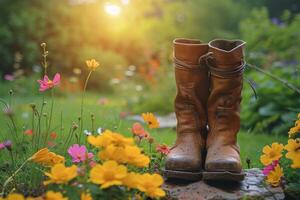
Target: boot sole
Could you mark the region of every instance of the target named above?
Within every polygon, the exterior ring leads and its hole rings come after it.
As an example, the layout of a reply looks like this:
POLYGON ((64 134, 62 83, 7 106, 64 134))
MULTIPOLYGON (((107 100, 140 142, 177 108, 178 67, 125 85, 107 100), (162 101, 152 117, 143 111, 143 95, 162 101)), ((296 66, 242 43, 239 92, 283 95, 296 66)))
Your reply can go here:
POLYGON ((238 173, 226 171, 221 172, 209 172, 205 171, 207 172, 203 172, 203 180, 208 181, 214 180, 215 181, 234 181, 239 182, 244 180, 246 174, 244 172, 238 173))
POLYGON ((178 179, 190 181, 194 181, 201 180, 202 178, 202 171, 196 172, 179 171, 174 170, 170 170, 162 169, 163 175, 165 178, 170 179, 178 179))

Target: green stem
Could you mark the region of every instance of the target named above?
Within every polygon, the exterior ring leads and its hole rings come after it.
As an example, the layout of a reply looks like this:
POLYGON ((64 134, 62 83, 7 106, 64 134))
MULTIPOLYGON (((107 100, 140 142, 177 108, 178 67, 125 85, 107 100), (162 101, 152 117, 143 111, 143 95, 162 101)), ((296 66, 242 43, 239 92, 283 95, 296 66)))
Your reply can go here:
POLYGON ((16 139, 18 139, 17 127, 14 120, 12 116, 9 116, 9 118, 13 126, 14 134, 15 132, 16 139))
MULTIPOLYGON (((38 118, 36 136, 35 142, 36 150, 40 149, 39 148, 39 143, 41 131, 41 117, 42 117, 40 113, 39 114, 38 110, 35 110, 35 112, 38 118)), ((44 104, 43 104, 41 109, 41 113, 42 113, 44 104)))
POLYGON ((13 168, 14 168, 15 165, 14 158, 12 150, 9 150, 10 155, 13 168))
POLYGON ((6 186, 10 183, 17 174, 25 165, 25 163, 26 165, 29 160, 30 162, 30 158, 26 160, 13 174, 4 182, 2 191, 1 196, 4 197, 4 194, 6 186))
POLYGON ((80 125, 79 140, 80 143, 81 140, 81 136, 83 133, 83 110, 84 112, 83 107, 85 94, 88 82, 92 73, 92 71, 90 71, 85 81, 84 87, 82 95, 81 103, 81 107, 80 118, 81 118, 80 125))
POLYGON ((47 71, 48 65, 47 61, 46 46, 43 46, 43 56, 42 54, 44 61, 43 59, 44 72, 44 76, 47 75, 47 71))
POLYGON ((287 81, 266 71, 256 66, 251 64, 247 64, 247 66, 260 72, 274 79, 275 80, 276 80, 284 85, 288 88, 294 91, 299 94, 300 94, 300 88, 298 88, 294 85, 287 81))
POLYGON ((44 144, 45 145, 47 141, 51 125, 52 121, 53 110, 54 104, 54 93, 52 88, 51 93, 51 100, 52 98, 51 103, 51 107, 50 112, 49 121, 45 137, 44 144))
POLYGON ((60 128, 61 134, 60 134, 62 137, 63 133, 63 113, 61 110, 60 123, 60 128))

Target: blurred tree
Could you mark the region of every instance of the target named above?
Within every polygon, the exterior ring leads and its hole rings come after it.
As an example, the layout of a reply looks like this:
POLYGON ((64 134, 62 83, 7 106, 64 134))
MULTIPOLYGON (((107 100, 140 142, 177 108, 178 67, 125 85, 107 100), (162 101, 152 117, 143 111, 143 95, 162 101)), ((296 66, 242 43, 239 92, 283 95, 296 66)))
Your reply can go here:
POLYGON ((300 1, 298 0, 251 0, 253 1, 245 0, 236 0, 236 3, 241 3, 247 6, 251 10, 254 8, 262 7, 266 7, 268 9, 269 15, 272 18, 277 18, 281 17, 284 12, 284 11, 289 10, 292 15, 293 16, 299 13, 300 11, 300 1))
POLYGON ((0 72, 11 73, 15 53, 19 52, 24 55, 21 65, 28 69, 39 62, 39 45, 42 41, 48 43, 50 61, 52 66, 59 67, 68 73, 71 69, 82 65, 83 61, 88 58, 93 57, 105 62, 101 64, 111 68, 118 63, 124 65, 128 63, 137 64, 143 63, 151 58, 153 54, 162 53, 169 56, 171 40, 175 37, 189 37, 200 38, 206 41, 215 37, 232 37, 236 34, 241 12, 238 5, 231 0, 218 1, 214 0, 185 0, 163 1, 158 0, 142 1, 131 1, 129 5, 121 5, 120 1, 113 1, 122 6, 122 14, 118 17, 109 16, 103 11, 104 1, 97 1, 90 3, 72 4, 66 0, 54 0, 50 1, 30 0, 25 1, 19 0, 0 0, 0 53, 1 65, 0 72))

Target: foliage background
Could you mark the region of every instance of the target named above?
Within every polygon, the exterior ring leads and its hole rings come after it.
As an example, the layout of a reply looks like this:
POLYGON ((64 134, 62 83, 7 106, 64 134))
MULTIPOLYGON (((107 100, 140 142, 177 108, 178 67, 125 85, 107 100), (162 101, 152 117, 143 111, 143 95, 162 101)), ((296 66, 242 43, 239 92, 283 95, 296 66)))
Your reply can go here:
MULTIPOLYGON (((214 38, 225 38, 229 39, 240 38, 247 42, 246 58, 249 63, 254 64, 299 87, 300 51, 299 47, 300 43, 300 3, 296 0, 256 0, 252 1, 240 0, 225 0, 221 1, 213 0, 132 0, 127 6, 120 0, 109 1, 122 7, 122 15, 115 17, 107 15, 103 8, 108 1, 77 0, 53 0, 49 1, 31 0, 0 0, 0 71, 2 79, 0 89, 0 97, 6 97, 8 90, 12 88, 20 94, 32 94, 32 88, 36 87, 29 78, 36 78, 40 76, 40 42, 47 42, 49 51, 50 64, 52 72, 58 71, 64 74, 65 78, 64 86, 65 90, 73 92, 83 88, 78 76, 87 73, 82 67, 86 59, 93 58, 100 60, 103 68, 92 79, 89 88, 97 93, 121 95, 126 101, 126 109, 131 112, 138 113, 148 111, 165 114, 173 111, 173 101, 176 91, 172 66, 172 54, 171 41, 177 37, 200 38, 204 43, 214 38), (15 80, 11 82, 4 79, 7 74, 14 76, 15 80)), ((298 94, 267 76, 251 69, 247 69, 246 75, 255 85, 259 97, 256 101, 249 86, 245 83, 243 95, 244 99, 242 107, 242 125, 245 130, 251 132, 275 134, 285 134, 292 123, 293 118, 299 110, 300 99, 298 94)))

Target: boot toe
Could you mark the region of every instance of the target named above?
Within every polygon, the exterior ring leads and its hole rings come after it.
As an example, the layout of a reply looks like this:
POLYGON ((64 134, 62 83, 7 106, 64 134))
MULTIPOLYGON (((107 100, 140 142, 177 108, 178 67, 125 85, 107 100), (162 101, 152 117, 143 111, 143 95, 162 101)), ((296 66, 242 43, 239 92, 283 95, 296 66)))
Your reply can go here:
POLYGON ((237 172, 237 173, 241 172, 241 166, 240 161, 239 161, 234 158, 228 158, 224 159, 218 159, 214 160, 206 161, 205 167, 206 171, 222 171, 237 172))
POLYGON ((175 155, 169 154, 169 155, 166 160, 165 167, 166 170, 181 171, 201 171, 202 167, 202 164, 201 159, 194 156, 188 155, 175 155))

